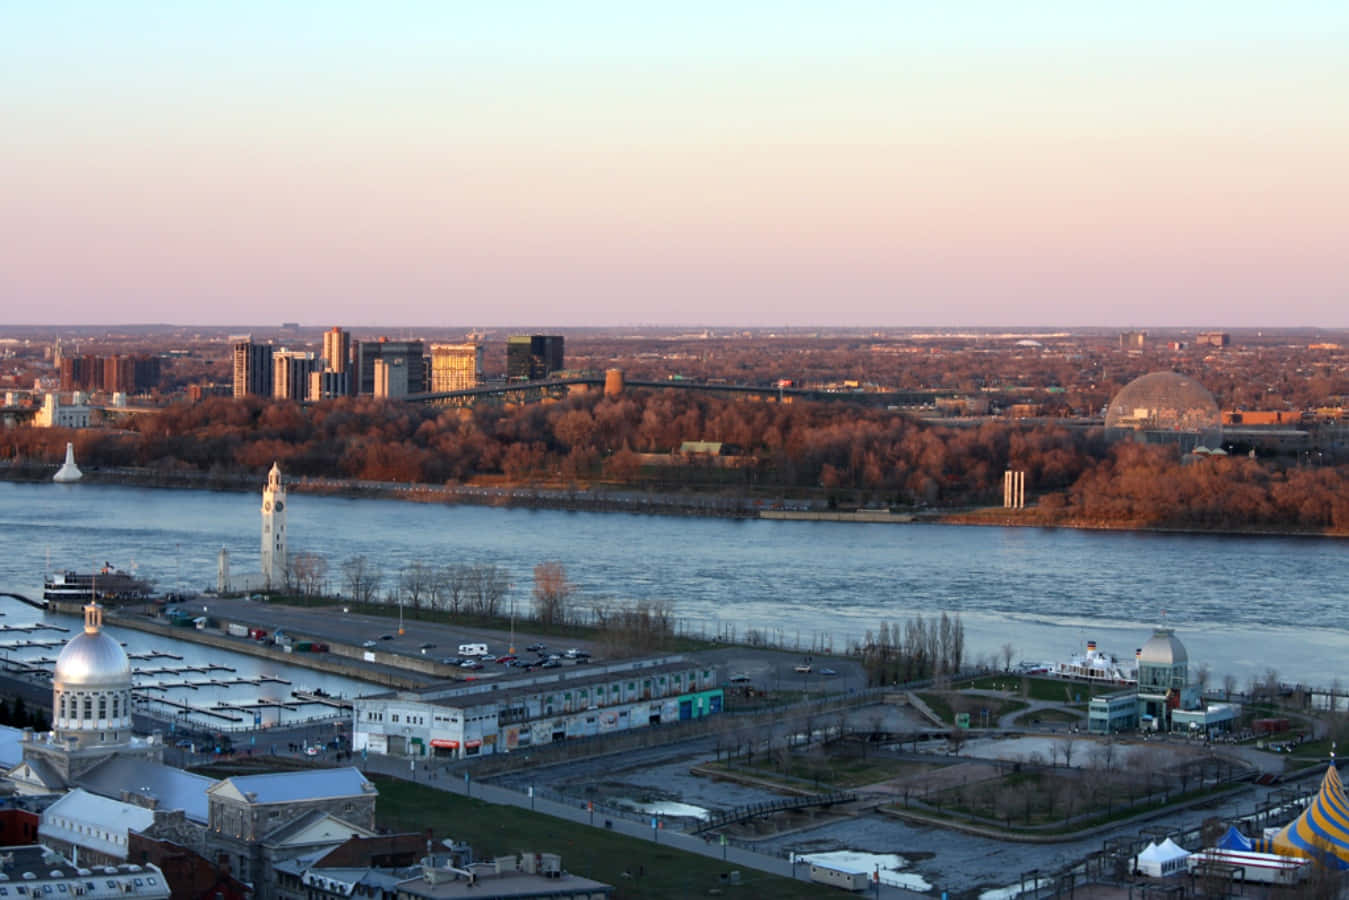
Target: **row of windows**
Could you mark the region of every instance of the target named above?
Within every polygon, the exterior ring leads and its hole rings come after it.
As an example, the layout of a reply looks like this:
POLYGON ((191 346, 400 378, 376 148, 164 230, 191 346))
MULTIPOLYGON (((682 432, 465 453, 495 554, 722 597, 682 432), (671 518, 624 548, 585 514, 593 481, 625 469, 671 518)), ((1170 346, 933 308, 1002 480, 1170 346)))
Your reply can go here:
POLYGON ((105 830, 91 827, 85 824, 62 817, 52 817, 49 821, 67 830, 75 833, 89 836, 114 843, 125 843, 125 835, 116 835, 105 830))
MULTIPOLYGON (((70 886, 64 882, 54 885, 33 885, 30 892, 29 886, 19 885, 14 886, 15 894, 21 896, 33 896, 53 894, 53 887, 60 893, 70 893, 70 886)), ((135 887, 150 886, 157 886, 158 882, 157 878, 152 875, 144 878, 134 878, 135 887)), ((92 881, 86 881, 83 886, 84 890, 91 892, 98 890, 96 884, 92 881)), ((119 882, 109 879, 105 881, 107 888, 114 891, 119 889, 119 882)), ((0 886, 0 896, 9 896, 9 887, 0 886)))
POLYGON ((110 695, 100 694, 96 698, 88 695, 81 697, 61 694, 59 704, 59 718, 104 719, 108 718, 109 700, 111 700, 111 718, 118 718, 122 716, 123 704, 122 692, 110 695), (97 716, 94 715, 95 699, 97 708, 97 716), (81 715, 81 699, 83 711, 81 715))

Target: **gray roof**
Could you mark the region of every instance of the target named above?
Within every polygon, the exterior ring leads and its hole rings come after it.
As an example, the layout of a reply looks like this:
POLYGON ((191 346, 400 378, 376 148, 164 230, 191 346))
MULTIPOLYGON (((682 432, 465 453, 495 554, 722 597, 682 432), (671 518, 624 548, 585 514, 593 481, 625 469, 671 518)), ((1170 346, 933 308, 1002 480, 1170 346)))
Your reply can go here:
POLYGON ((22 729, 0 725, 0 767, 11 768, 22 762, 23 756, 21 744, 23 733, 22 729))
POLYGON ((226 780, 245 796, 252 795, 251 802, 261 804, 294 802, 332 797, 360 796, 376 793, 373 785, 355 766, 335 769, 313 769, 304 771, 238 776, 226 780))
POLYGON ((114 756, 75 779, 75 783, 90 792, 115 799, 121 799, 123 791, 153 797, 161 810, 183 810, 189 820, 204 823, 208 821, 208 801, 206 791, 216 780, 152 761, 120 756, 114 756))

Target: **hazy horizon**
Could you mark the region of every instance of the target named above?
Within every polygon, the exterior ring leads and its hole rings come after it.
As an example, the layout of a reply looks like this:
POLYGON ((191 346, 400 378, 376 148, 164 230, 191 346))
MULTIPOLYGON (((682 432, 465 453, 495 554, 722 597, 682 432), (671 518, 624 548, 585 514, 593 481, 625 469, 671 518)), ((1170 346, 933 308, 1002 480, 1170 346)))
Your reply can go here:
POLYGON ((1339 111, 1349 89, 1349 5, 1328 3, 993 3, 689 4, 666 8, 598 0, 570 4, 312 3, 157 4, 15 4, 0 13, 0 103, 7 129, 0 150, 0 315, 14 323, 299 321, 394 329, 451 321, 492 322, 494 327, 873 328, 1348 328, 1343 237, 1349 230, 1349 120, 1339 111))

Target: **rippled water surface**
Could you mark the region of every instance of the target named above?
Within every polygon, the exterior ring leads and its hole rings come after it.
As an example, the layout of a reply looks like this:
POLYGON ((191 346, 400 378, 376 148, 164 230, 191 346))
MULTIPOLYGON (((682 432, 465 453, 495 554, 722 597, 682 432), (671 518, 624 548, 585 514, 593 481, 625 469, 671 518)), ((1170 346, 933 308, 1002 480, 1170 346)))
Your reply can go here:
MULTIPOLYGON (((1094 638, 1107 651, 1129 656, 1159 621, 1175 628, 1196 661, 1244 680, 1274 667, 1285 679, 1330 684, 1349 650, 1344 584, 1349 545, 1333 539, 1168 535, 1006 528, 727 520, 508 509, 293 495, 288 523, 291 551, 308 550, 327 557, 336 589, 342 561, 360 553, 380 563, 390 587, 406 563, 495 563, 510 572, 516 603, 528 606, 534 565, 559 559, 581 589, 581 602, 668 599, 691 628, 765 629, 789 643, 831 639, 837 649, 885 621, 944 611, 962 614, 972 652, 989 655, 1011 642, 1018 658, 1059 660, 1094 638)), ((44 569, 87 569, 105 561, 136 568, 164 588, 206 588, 214 583, 217 551, 228 546, 236 572, 257 567, 260 496, 91 485, 0 485, 0 525, 8 551, 0 556, 0 589, 39 594, 44 569)))

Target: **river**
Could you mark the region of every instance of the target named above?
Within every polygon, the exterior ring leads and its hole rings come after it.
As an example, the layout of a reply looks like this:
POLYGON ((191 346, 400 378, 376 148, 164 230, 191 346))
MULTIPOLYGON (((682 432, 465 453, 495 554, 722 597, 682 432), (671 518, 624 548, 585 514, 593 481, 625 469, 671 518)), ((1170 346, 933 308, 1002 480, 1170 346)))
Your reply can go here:
MULTIPOLYGON (((1245 682, 1274 668, 1283 680, 1329 686, 1349 650, 1349 621, 1343 613, 1349 542, 1307 537, 1219 536, 905 524, 764 521, 518 509, 292 494, 287 525, 291 552, 311 551, 328 559, 332 589, 341 589, 340 564, 358 553, 380 564, 391 588, 400 567, 409 564, 494 563, 510 573, 514 603, 529 607, 533 566, 548 559, 562 561, 582 603, 669 600, 686 626, 713 634, 722 628, 761 629, 790 644, 828 642, 839 650, 885 620, 902 621, 916 614, 960 613, 974 657, 992 656, 1010 642, 1018 660, 1063 660, 1094 638, 1103 649, 1127 657, 1160 622, 1175 629, 1195 663, 1245 682)), ((214 585, 218 550, 229 547, 235 572, 256 569, 259 543, 259 495, 112 486, 0 483, 0 522, 9 552, 0 556, 0 589, 38 595, 44 569, 87 569, 109 562, 155 580, 160 590, 200 590, 214 585)))

